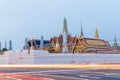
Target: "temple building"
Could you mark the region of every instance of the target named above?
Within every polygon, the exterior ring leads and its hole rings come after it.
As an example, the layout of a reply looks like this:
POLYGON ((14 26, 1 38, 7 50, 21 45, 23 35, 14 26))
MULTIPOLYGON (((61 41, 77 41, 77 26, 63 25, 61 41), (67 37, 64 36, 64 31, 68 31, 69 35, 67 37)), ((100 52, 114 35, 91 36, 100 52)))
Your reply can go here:
POLYGON ((41 39, 35 39, 27 40, 27 37, 25 40, 25 44, 23 48, 25 50, 40 50, 41 49, 46 50, 49 44, 49 40, 45 40, 44 41, 43 36, 41 36, 41 39))
POLYGON ((73 49, 73 53, 108 53, 112 52, 112 50, 108 42, 101 39, 89 38, 76 38, 75 43, 72 49, 73 49))
POLYGON ((79 39, 79 37, 76 37, 75 42, 75 43, 72 48, 72 52, 75 53, 109 53, 113 52, 108 42, 102 39, 99 39, 98 29, 97 27, 95 33, 94 38, 87 38, 83 37, 83 30, 81 30, 81 32, 82 38, 81 35, 79 39))

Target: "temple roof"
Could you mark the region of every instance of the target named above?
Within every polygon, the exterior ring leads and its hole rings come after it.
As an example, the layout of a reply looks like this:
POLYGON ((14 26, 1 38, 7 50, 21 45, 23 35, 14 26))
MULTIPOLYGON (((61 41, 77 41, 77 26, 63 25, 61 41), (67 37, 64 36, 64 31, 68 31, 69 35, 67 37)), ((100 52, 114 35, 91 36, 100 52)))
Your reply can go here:
MULTIPOLYGON (((28 41, 29 46, 31 46, 30 43, 31 41, 35 42, 33 43, 34 47, 36 45, 41 45, 41 40, 37 39, 33 39, 28 41)), ((43 43, 44 45, 49 44, 49 41, 48 40, 44 40, 43 43)))

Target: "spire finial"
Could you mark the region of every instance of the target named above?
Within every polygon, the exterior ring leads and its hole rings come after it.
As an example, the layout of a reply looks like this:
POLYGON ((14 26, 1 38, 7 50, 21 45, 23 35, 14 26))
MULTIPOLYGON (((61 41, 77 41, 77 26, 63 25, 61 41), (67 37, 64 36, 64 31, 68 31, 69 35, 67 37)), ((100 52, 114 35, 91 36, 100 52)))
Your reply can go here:
POLYGON ((97 26, 96 29, 94 37, 95 38, 99 39, 98 28, 97 26))
POLYGON ((117 47, 118 46, 116 36, 115 34, 114 45, 114 47, 117 47))
POLYGON ((67 24, 67 20, 65 16, 64 18, 63 25, 63 32, 61 33, 66 32, 68 34, 67 24))
POLYGON ((81 21, 81 29, 80 38, 83 38, 84 35, 83 34, 82 23, 82 19, 81 21))

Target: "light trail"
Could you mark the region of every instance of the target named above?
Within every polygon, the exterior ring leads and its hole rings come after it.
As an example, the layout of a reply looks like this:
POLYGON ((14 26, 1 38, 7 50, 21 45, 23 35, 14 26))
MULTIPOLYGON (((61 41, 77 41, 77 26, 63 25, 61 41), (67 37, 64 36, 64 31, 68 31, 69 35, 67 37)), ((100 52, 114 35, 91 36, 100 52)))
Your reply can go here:
POLYGON ((44 64, 38 65, 34 65, 30 64, 26 65, 28 64, 21 65, 23 64, 19 65, 15 65, 13 64, 11 65, 0 65, 0 68, 80 68, 93 69, 120 69, 120 64, 48 64, 42 65, 44 64))
POLYGON ((29 80, 55 80, 53 79, 41 77, 38 77, 26 75, 24 74, 25 75, 21 74, 17 74, 13 73, 15 74, 7 73, 2 73, 1 71, 0 76, 0 78, 12 80, 20 80, 24 79, 29 80))

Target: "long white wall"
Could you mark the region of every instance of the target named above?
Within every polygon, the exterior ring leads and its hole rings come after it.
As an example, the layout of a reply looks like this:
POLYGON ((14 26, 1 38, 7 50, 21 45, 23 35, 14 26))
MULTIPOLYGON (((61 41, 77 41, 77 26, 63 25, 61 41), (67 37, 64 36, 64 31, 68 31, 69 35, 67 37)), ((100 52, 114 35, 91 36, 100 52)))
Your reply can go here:
POLYGON ((103 63, 120 63, 120 54, 87 54, 81 53, 83 54, 78 53, 74 54, 58 53, 50 53, 43 51, 36 50, 36 51, 34 50, 30 51, 30 52, 26 50, 22 51, 18 50, 20 51, 11 51, 5 52, 5 54, 1 56, 0 54, 0 64, 65 64, 74 63, 78 64, 81 63, 85 64, 92 63, 90 64, 94 63, 96 64, 103 63))

